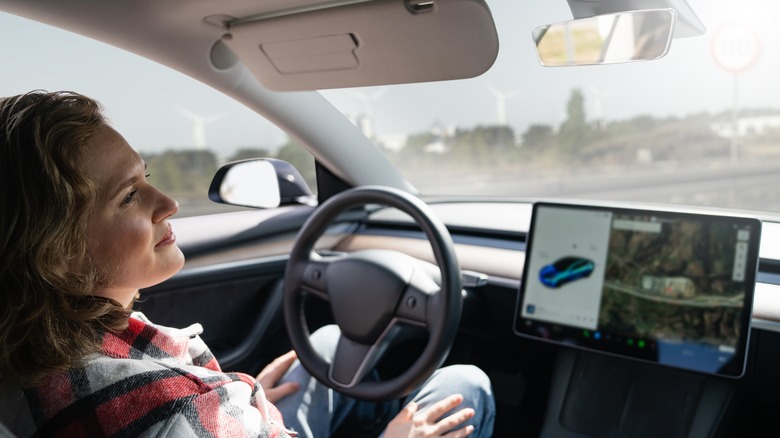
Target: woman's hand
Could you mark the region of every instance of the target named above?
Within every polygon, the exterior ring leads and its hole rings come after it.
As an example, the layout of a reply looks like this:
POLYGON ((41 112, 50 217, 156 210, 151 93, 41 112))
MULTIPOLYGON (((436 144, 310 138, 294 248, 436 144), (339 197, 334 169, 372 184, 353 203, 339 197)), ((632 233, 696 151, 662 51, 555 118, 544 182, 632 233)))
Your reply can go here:
POLYGON ((277 386, 278 382, 290 367, 297 357, 295 351, 291 351, 277 358, 263 369, 258 375, 256 379, 264 390, 266 397, 271 403, 275 403, 287 396, 295 392, 299 389, 299 384, 295 382, 287 382, 277 386))
POLYGON ((470 408, 461 409, 445 418, 439 419, 443 414, 452 409, 462 402, 463 398, 459 393, 448 397, 419 412, 417 404, 413 402, 404 407, 401 411, 388 425, 384 435, 389 438, 419 438, 436 437, 459 438, 469 436, 474 430, 472 425, 454 429, 474 416, 474 410, 470 408))

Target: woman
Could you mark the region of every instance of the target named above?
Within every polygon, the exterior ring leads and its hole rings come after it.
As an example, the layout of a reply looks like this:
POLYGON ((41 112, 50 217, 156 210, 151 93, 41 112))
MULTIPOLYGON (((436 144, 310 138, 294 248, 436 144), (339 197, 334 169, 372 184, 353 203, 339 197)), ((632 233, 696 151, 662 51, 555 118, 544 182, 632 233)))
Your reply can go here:
MULTIPOLYGON (((311 380, 291 352, 277 359, 255 378, 239 373, 224 373, 199 336, 199 324, 180 330, 155 325, 131 309, 139 290, 167 280, 183 266, 184 258, 168 219, 178 211, 178 204, 149 184, 143 160, 107 122, 97 101, 75 93, 36 91, 0 100, 0 255, 0 417, 0 421, 18 435, 88 435, 297 436, 322 436, 333 432, 348 416, 377 420, 385 436, 467 436, 473 432, 488 437, 492 431, 494 405, 488 379, 475 367, 446 368, 440 370, 400 408, 391 403, 379 404, 351 400, 311 380), (455 381, 465 394, 440 395, 455 381)), ((329 335, 315 332, 318 344, 327 348, 329 335)))

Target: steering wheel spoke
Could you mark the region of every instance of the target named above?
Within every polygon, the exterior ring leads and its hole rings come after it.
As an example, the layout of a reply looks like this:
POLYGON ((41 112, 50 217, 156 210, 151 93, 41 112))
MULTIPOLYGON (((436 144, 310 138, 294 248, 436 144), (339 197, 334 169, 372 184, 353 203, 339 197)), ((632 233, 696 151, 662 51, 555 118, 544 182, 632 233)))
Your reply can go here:
POLYGON ((405 322, 426 328, 428 328, 428 318, 427 311, 430 299, 438 294, 445 293, 440 287, 439 283, 438 268, 432 271, 420 262, 415 270, 396 311, 396 316, 405 322))
POLYGON ((369 345, 363 344, 351 340, 345 336, 340 336, 335 353, 330 367, 329 378, 334 384, 340 388, 349 388, 353 387, 363 379, 372 369, 381 356, 382 350, 379 344, 369 345))
POLYGON ((311 259, 300 263, 299 268, 301 273, 300 284, 301 288, 307 292, 325 301, 330 301, 330 298, 327 285, 327 275, 328 269, 334 261, 341 259, 345 256, 341 255, 320 256, 315 253, 311 259))

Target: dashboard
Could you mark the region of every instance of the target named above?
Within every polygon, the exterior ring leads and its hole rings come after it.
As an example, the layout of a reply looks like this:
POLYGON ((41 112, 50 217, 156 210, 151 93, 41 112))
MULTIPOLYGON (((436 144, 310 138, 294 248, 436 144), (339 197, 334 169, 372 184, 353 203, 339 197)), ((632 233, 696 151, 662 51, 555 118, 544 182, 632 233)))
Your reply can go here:
MULTIPOLYGON (((524 267, 528 261, 529 232, 533 213, 533 202, 437 199, 426 201, 447 226, 452 236, 458 260, 469 281, 464 282, 464 303, 459 337, 450 355, 452 360, 473 363, 485 369, 496 383, 497 397, 502 411, 511 410, 512 415, 502 414, 510 431, 520 423, 537 427, 540 418, 556 418, 558 414, 547 415, 545 411, 554 400, 564 404, 568 382, 584 364, 611 371, 603 379, 619 376, 629 382, 640 380, 656 382, 658 388, 669 383, 667 376, 674 376, 678 385, 684 380, 697 395, 698 382, 718 382, 712 390, 719 394, 718 400, 726 400, 734 394, 733 386, 720 384, 719 375, 710 380, 707 373, 690 373, 633 360, 608 360, 610 356, 540 341, 515 334, 515 318, 524 267)), ((199 278, 212 272, 281 272, 299 229, 313 210, 309 207, 291 207, 279 209, 232 213, 214 217, 214 226, 208 226, 207 217, 172 219, 188 260, 180 279, 199 278), (230 240, 230 244, 219 249, 203 250, 209 240, 230 240)), ((769 257, 771 244, 778 235, 778 223, 770 218, 763 219, 751 323, 748 355, 744 377, 732 381, 745 397, 738 407, 742 421, 753 424, 770 423, 774 417, 770 410, 778 387, 775 375, 780 362, 780 277, 777 259, 769 257)), ((378 208, 364 214, 339 220, 316 244, 321 251, 350 252, 366 249, 396 250, 425 261, 434 262, 433 254, 422 232, 404 215, 394 210, 378 208)), ((642 400, 656 400, 664 406, 663 390, 641 392, 642 400)), ((597 380, 580 383, 586 392, 605 385, 615 387, 614 382, 597 380)))

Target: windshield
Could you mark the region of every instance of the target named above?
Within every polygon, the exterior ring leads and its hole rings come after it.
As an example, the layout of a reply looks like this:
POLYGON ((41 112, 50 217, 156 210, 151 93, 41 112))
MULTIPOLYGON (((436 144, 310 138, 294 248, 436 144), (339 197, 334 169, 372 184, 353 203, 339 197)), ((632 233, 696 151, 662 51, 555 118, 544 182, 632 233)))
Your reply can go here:
POLYGON ((780 91, 775 75, 780 69, 780 30, 775 22, 780 6, 776 1, 740 1, 692 0, 688 2, 706 28, 704 35, 673 39, 668 54, 659 60, 581 67, 545 67, 540 65, 532 38, 533 28, 573 18, 566 1, 489 1, 499 35, 500 51, 493 67, 480 77, 457 81, 338 90, 322 90, 322 94, 363 130, 424 195, 473 195, 533 197, 564 197, 686 204, 759 210, 780 211, 780 91))
MULTIPOLYGON (((692 0, 688 3, 706 29, 703 35, 672 39, 668 54, 658 60, 578 67, 543 67, 538 60, 532 35, 535 28, 573 18, 565 0, 488 0, 499 36, 499 52, 494 65, 483 75, 464 80, 320 91, 325 97, 368 136, 424 196, 455 195, 528 198, 559 197, 685 204, 780 212, 780 88, 775 82, 780 66, 780 29, 774 22, 780 14, 780 3, 773 0, 692 0)), ((111 122, 145 158, 155 184, 180 200, 182 216, 226 211, 232 207, 212 203, 205 194, 215 169, 224 162, 267 155, 294 163, 315 191, 313 158, 296 141, 254 112, 197 81, 135 55, 62 30, 0 12, 1 54, 8 62, 0 70, 0 95, 7 96, 37 88, 75 90, 96 98, 105 105, 111 122)))

